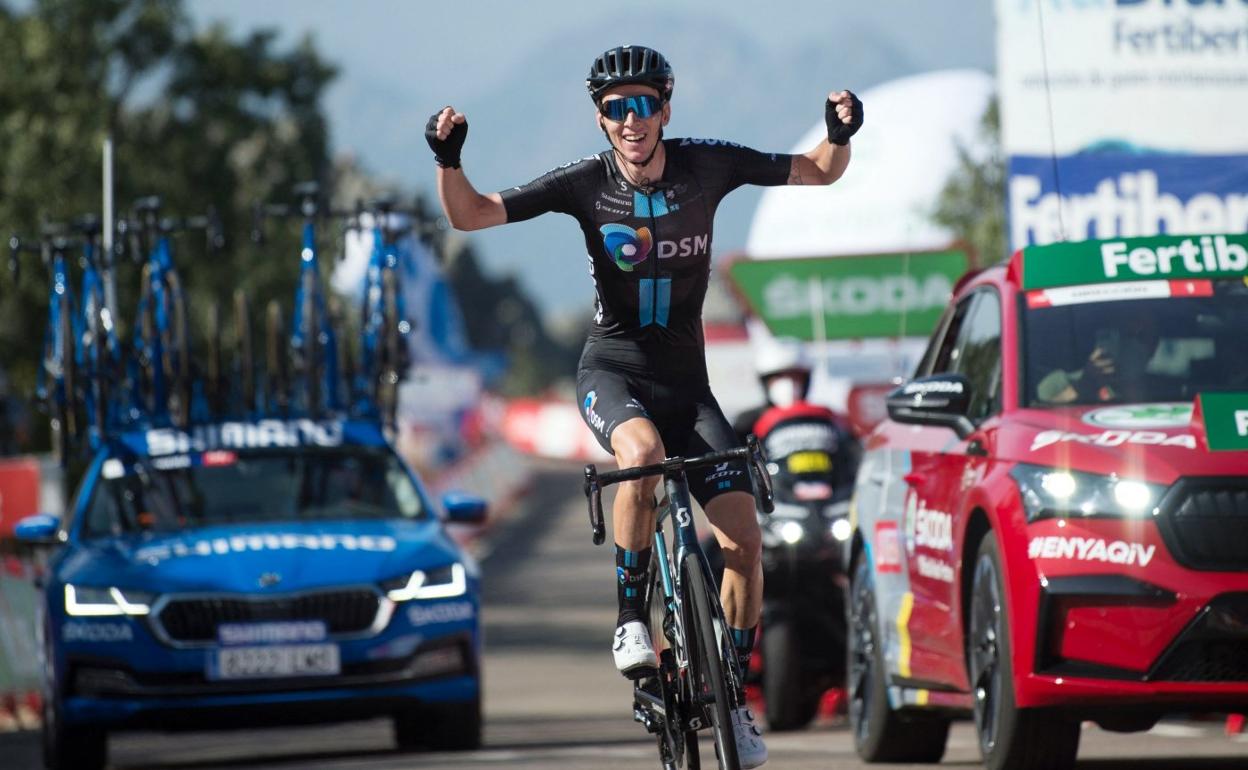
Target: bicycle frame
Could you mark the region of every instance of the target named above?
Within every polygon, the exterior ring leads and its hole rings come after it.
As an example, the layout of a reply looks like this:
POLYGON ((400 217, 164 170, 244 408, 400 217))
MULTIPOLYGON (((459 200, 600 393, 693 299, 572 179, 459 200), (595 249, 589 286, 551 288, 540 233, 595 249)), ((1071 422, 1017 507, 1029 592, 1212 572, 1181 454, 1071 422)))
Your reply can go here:
MULTIPOLYGON (((333 411, 339 409, 337 347, 332 328, 327 317, 325 300, 321 285, 316 243, 315 219, 317 212, 315 201, 305 198, 302 207, 305 219, 300 257, 300 279, 297 285, 292 329, 290 339, 291 348, 301 355, 308 355, 311 346, 308 334, 316 335, 317 346, 321 352, 323 366, 319 370, 320 386, 327 409, 333 411), (313 293, 312 300, 316 322, 315 327, 306 329, 303 310, 305 299, 305 283, 311 286, 313 293)), ((304 380, 301 384, 304 393, 308 395, 308 412, 313 415, 320 405, 312 403, 310 383, 304 380)))

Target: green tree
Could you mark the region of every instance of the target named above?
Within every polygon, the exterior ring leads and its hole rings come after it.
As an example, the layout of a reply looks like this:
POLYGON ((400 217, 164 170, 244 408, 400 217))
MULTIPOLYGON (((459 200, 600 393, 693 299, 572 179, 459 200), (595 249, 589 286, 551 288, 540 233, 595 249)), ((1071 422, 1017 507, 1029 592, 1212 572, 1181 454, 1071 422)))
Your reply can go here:
POLYGON ((950 229, 973 249, 973 257, 977 264, 991 264, 1008 256, 1005 232, 1005 165, 1001 145, 998 101, 994 96, 980 120, 979 147, 974 150, 958 143, 958 167, 941 192, 933 216, 935 222, 950 229))
MULTIPOLYGON (((280 297, 288 308, 297 274, 292 261, 298 245, 298 226, 273 227, 274 237, 261 249, 249 243, 252 204, 259 200, 289 200, 294 181, 325 178, 329 172, 329 136, 320 98, 336 71, 317 52, 310 38, 279 51, 274 30, 253 31, 237 38, 222 26, 194 30, 180 0, 36 0, 17 9, 0 0, 0 229, 34 234, 41 220, 63 221, 101 209, 102 142, 107 135, 115 140, 115 197, 120 215, 140 195, 161 195, 170 214, 196 214, 215 206, 226 224, 227 250, 208 255, 200 238, 179 238, 176 259, 190 292, 193 317, 203 317, 209 299, 225 300, 236 285, 250 290, 255 318, 266 299, 280 297)), ((27 268, 17 288, 6 274, 0 279, 0 366, 7 368, 13 392, 32 392, 46 308, 47 284, 43 272, 27 268)), ((118 271, 123 326, 129 319, 124 292, 138 286, 138 270, 123 264, 118 271)))

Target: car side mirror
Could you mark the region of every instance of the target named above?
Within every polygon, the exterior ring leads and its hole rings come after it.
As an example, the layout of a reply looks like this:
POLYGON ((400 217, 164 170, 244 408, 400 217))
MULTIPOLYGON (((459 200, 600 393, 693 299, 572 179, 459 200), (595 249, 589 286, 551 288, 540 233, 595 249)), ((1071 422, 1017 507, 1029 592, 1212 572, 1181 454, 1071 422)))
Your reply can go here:
POLYGON ((482 524, 488 519, 488 505, 485 499, 478 496, 460 492, 448 492, 442 496, 442 504, 446 514, 446 521, 464 524, 482 524))
POLYGON ((15 525, 14 534, 17 539, 24 542, 35 544, 60 544, 63 540, 60 531, 60 517, 46 513, 39 513, 20 519, 15 525))
POLYGON ((942 374, 915 379, 890 392, 886 398, 887 411, 891 419, 899 423, 942 426, 952 428, 963 440, 974 431, 974 425, 967 416, 972 386, 964 376, 957 374, 942 374))

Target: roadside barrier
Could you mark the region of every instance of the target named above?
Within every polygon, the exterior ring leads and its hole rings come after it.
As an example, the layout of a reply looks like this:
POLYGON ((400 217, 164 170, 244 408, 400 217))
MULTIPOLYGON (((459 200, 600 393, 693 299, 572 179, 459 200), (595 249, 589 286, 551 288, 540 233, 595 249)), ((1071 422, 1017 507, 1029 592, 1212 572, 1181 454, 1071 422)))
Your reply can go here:
POLYGON ((35 623, 35 610, 38 594, 34 579, 38 568, 32 561, 5 554, 0 571, 0 732, 38 728, 40 723, 39 660, 35 623))

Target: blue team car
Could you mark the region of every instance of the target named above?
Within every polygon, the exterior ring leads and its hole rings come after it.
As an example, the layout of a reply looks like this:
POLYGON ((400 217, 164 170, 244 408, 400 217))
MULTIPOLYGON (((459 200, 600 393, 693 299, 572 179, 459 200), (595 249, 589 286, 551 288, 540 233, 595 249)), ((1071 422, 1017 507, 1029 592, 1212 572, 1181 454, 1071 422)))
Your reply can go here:
POLYGON ((120 434, 95 457, 64 520, 43 514, 23 520, 17 530, 22 539, 60 544, 50 562, 38 624, 44 661, 44 745, 48 767, 81 769, 106 765, 108 732, 129 729, 196 729, 392 717, 399 748, 466 749, 479 745, 481 735, 479 569, 445 532, 446 521, 479 523, 485 519, 485 501, 464 495, 445 496, 440 515, 375 423, 299 419, 220 423, 183 430, 164 428, 120 434))

